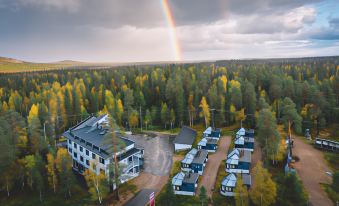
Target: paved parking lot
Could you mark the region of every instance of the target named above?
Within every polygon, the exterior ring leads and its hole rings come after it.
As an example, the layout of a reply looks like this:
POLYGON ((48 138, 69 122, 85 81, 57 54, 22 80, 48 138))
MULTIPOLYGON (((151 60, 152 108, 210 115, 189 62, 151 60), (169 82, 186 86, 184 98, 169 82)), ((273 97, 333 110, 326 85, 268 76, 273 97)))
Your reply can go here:
POLYGON ((144 149, 144 170, 141 175, 134 179, 133 182, 137 187, 140 191, 139 193, 125 204, 125 206, 143 206, 147 204, 149 195, 152 192, 159 192, 166 183, 167 183, 172 165, 173 159, 173 139, 169 135, 161 134, 156 134, 156 136, 154 137, 139 135, 125 135, 130 139, 136 142, 136 146, 143 147, 144 149))
POLYGON ((144 172, 159 176, 169 175, 170 169, 171 171, 173 151, 174 150, 172 142, 174 140, 168 136, 170 135, 158 134, 154 137, 139 135, 128 135, 127 137, 132 140, 136 142, 136 146, 140 146, 140 147, 144 148, 144 172))

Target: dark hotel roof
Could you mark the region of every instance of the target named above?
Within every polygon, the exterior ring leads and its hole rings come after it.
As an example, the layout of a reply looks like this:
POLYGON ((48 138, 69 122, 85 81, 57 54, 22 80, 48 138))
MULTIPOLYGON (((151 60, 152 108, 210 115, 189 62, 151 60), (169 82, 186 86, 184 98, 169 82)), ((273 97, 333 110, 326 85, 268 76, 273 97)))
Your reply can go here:
MULTIPOLYGON (((71 128, 62 135, 73 141, 89 150, 101 155, 105 158, 109 156, 108 155, 113 153, 113 147, 112 140, 108 132, 109 131, 107 127, 106 128, 101 124, 97 123, 102 120, 107 115, 103 115, 98 117, 91 116, 80 123, 74 127, 71 128), (92 148, 94 146, 98 147, 99 149, 92 148)), ((123 137, 122 137, 120 133, 116 133, 116 137, 118 137, 117 149, 118 151, 130 145, 134 144, 134 142, 123 137)))

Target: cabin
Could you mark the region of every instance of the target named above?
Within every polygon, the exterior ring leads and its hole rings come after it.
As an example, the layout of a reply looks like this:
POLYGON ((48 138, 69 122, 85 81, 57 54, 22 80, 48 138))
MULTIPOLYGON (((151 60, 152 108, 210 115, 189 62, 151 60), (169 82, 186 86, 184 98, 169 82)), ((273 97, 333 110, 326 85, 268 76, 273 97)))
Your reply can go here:
POLYGON ((233 173, 230 173, 222 180, 220 190, 220 194, 224 196, 230 197, 234 196, 234 190, 236 186, 237 180, 237 179, 240 175, 242 178, 243 184, 247 186, 247 189, 249 189, 251 185, 251 175, 247 174, 239 174, 237 175, 233 173))
POLYGON ((189 173, 179 172, 179 173, 175 175, 172 179, 172 184, 174 192, 174 194, 181 195, 185 195, 194 196, 196 192, 196 189, 198 185, 198 182, 199 174, 195 173, 189 173))
POLYGON ((245 137, 249 137, 254 138, 254 129, 248 129, 250 130, 245 130, 245 137))
POLYGON ((241 128, 237 131, 236 135, 234 145, 235 143, 235 148, 246 150, 253 152, 254 150, 254 131, 253 129, 247 130, 243 129, 245 128, 241 128))
POLYGON ((315 143, 315 147, 321 149, 334 152, 339 152, 339 142, 338 142, 331 140, 326 139, 316 138, 315 143))
POLYGON ((250 173, 251 163, 251 152, 247 150, 237 149, 233 149, 227 156, 226 160, 225 171, 229 173, 241 173, 248 174, 250 173))
POLYGON ((181 151, 191 149, 194 142, 197 134, 196 131, 189 127, 185 126, 183 126, 179 133, 175 138, 173 142, 175 151, 181 151))
POLYGON ((216 151, 218 147, 218 139, 204 138, 198 143, 198 149, 203 149, 208 151, 209 152, 216 152, 216 151))
POLYGON ((116 151, 113 150, 114 146, 111 140, 107 135, 109 131, 108 117, 107 113, 98 117, 94 116, 90 116, 75 126, 67 130, 63 135, 67 140, 67 146, 68 154, 72 157, 73 163, 73 169, 81 174, 88 169, 92 171, 98 175, 102 173, 109 177, 110 172, 109 169, 111 164, 114 163, 114 152, 120 165, 123 165, 123 170, 119 180, 123 183, 139 175, 143 165, 144 149, 136 147, 135 142, 128 139, 117 132, 115 132, 117 139, 116 151))
POLYGON ((217 128, 216 129, 212 129, 212 127, 208 127, 203 133, 203 138, 219 139, 221 136, 221 129, 217 128))
POLYGON ((208 151, 204 150, 198 150, 194 148, 190 151, 190 152, 186 154, 185 158, 181 161, 181 170, 187 172, 197 173, 200 175, 202 175, 205 167, 208 160, 208 151))

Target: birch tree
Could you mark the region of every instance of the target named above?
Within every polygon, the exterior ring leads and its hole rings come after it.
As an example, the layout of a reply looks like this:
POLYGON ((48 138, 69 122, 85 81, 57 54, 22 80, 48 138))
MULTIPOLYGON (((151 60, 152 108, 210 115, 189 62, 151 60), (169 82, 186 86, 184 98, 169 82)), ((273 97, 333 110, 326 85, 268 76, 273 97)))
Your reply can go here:
POLYGON ((210 123, 210 112, 209 105, 208 105, 205 97, 204 96, 202 97, 199 107, 203 110, 200 112, 200 116, 203 117, 204 117, 206 129, 210 123))

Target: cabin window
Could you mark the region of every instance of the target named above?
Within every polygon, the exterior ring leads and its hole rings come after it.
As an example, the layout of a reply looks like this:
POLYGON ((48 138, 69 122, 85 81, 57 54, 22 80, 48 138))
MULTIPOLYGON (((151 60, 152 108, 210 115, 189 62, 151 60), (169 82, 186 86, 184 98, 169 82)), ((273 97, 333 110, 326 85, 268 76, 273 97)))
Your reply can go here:
POLYGON ((84 147, 80 146, 80 151, 83 152, 83 148, 84 147))
POLYGON ((86 148, 86 155, 89 156, 89 152, 86 148))
POLYGON ((95 159, 96 157, 96 156, 93 152, 92 154, 92 159, 95 159))

